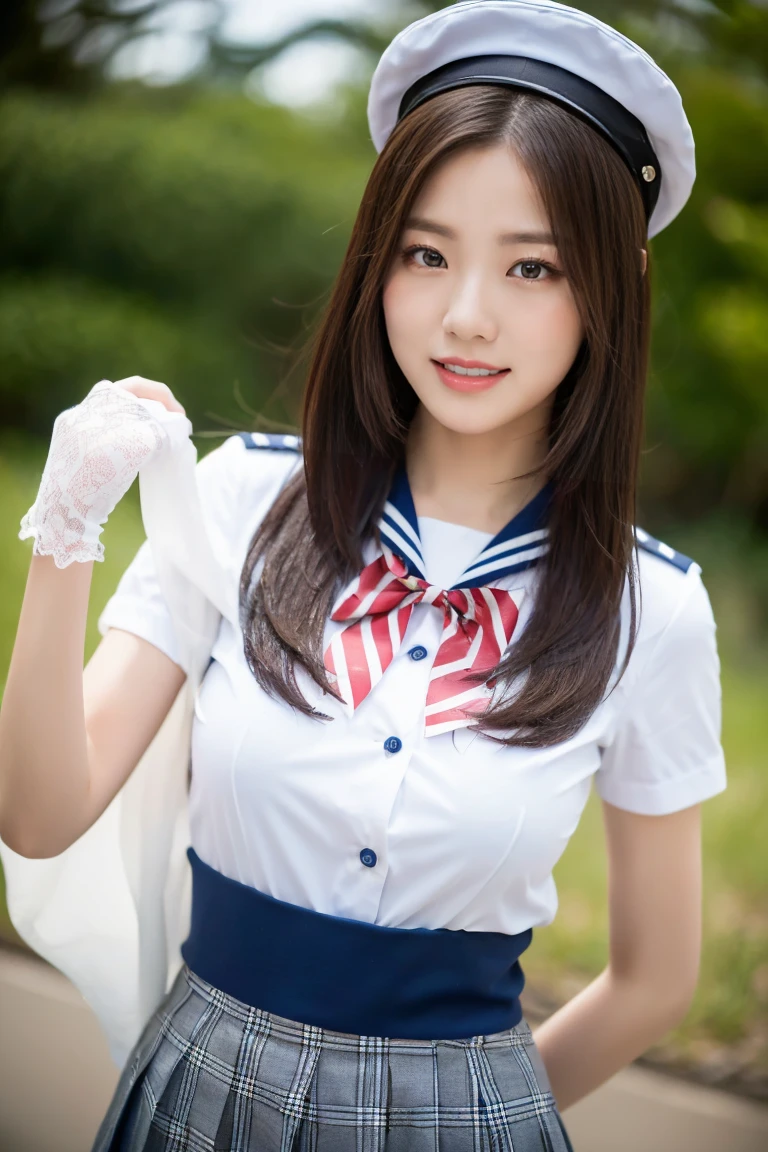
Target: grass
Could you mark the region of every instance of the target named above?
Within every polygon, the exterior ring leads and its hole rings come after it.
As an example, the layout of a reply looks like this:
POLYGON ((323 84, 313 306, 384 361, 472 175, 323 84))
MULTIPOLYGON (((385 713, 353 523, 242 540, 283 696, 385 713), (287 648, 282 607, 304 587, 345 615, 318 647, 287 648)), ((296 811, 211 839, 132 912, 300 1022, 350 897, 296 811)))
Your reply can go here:
MULTIPOLYGON (((729 783, 727 790, 703 805, 704 857, 704 946, 697 998, 683 1024, 654 1051, 657 1058, 682 1067, 695 1065, 713 1080, 727 1082, 737 1076, 741 1087, 752 1085, 760 1093, 768 1082, 768 853, 764 838, 768 820, 768 659, 754 639, 752 623, 758 613, 742 575, 743 551, 724 545, 722 538, 689 543, 676 538, 675 543, 690 555, 704 557, 702 564, 718 622, 723 672, 724 731, 729 783)), ((553 1002, 563 1002, 604 968, 607 956, 606 864, 600 804, 593 791, 579 826, 555 870, 561 906, 553 925, 536 931, 524 965, 529 986, 544 990, 553 1002)), ((15 540, 19 519, 35 497, 45 451, 21 438, 0 439, 0 521, 4 543, 0 553, 0 676, 8 668, 32 544, 15 540)), ((87 657, 99 641, 95 620, 143 537, 137 494, 133 490, 113 514, 104 533, 106 561, 95 566, 86 648, 87 657)), ((12 936, 4 911, 0 874, 0 935, 12 936)))

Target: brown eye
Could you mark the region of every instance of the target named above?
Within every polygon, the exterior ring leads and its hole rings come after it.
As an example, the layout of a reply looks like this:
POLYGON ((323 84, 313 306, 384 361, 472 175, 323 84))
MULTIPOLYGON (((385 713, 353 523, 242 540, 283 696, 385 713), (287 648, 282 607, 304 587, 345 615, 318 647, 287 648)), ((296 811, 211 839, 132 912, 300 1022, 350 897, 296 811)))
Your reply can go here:
POLYGON ((528 260, 529 261, 522 261, 514 267, 519 270, 520 277, 529 280, 536 280, 545 279, 547 275, 547 269, 541 262, 528 260))
POLYGON ((418 265, 430 268, 438 268, 443 258, 437 251, 423 247, 416 247, 409 250, 406 255, 418 265), (425 262, 416 259, 417 255, 423 255, 425 262))

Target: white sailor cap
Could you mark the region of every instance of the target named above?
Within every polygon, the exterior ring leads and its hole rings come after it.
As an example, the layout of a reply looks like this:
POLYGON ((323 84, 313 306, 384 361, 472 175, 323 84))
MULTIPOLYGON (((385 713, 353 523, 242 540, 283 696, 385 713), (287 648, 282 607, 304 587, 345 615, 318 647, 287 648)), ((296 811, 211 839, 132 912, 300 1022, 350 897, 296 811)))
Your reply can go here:
POLYGON ((369 126, 374 147, 380 153, 396 124, 427 99, 445 90, 475 84, 497 84, 538 92, 571 109, 594 126, 617 150, 636 177, 646 209, 649 237, 658 233, 680 212, 691 192, 695 176, 694 140, 677 88, 646 52, 614 29, 583 11, 549 0, 464 0, 412 23, 397 34, 382 55, 372 77, 368 105, 369 126))

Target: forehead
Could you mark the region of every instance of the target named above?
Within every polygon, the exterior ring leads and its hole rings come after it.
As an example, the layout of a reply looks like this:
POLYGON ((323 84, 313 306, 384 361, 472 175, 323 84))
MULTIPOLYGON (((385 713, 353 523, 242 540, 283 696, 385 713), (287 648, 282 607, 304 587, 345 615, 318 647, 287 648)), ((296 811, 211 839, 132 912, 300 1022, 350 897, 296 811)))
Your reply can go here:
POLYGON ((492 145, 465 149, 444 159, 429 176, 413 204, 409 217, 428 217, 453 229, 528 231, 548 228, 549 222, 535 184, 512 147, 504 142, 492 145))

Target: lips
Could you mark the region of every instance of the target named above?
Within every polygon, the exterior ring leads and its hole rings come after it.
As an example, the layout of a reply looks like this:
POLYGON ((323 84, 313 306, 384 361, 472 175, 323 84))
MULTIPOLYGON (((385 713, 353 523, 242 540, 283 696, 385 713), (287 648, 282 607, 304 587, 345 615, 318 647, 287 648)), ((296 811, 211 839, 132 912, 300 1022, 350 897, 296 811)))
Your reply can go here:
POLYGON ((450 361, 460 366, 473 367, 486 367, 495 374, 491 375, 474 376, 455 373, 447 369, 440 361, 432 361, 440 379, 443 384, 454 391, 467 392, 479 392, 489 390, 508 374, 509 369, 498 370, 478 362, 467 362, 463 365, 461 361, 450 361))

